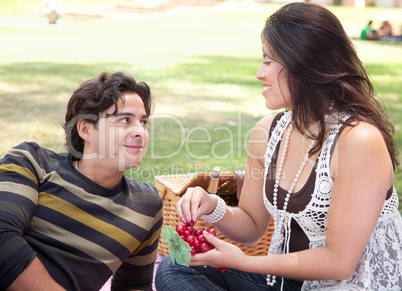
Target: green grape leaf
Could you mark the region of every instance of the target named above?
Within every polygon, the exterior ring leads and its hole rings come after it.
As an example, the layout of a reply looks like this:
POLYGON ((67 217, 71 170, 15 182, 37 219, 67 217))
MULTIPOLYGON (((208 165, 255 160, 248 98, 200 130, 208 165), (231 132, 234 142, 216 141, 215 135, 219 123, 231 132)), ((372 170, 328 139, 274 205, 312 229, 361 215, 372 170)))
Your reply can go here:
POLYGON ((176 263, 181 265, 188 266, 190 262, 191 258, 191 248, 187 242, 183 241, 179 235, 169 224, 166 228, 162 229, 163 237, 164 240, 171 252, 170 256, 172 263, 176 263))
POLYGON ((177 240, 175 234, 179 235, 177 233, 172 227, 168 226, 166 228, 162 229, 163 237, 163 238, 170 249, 173 245, 175 240, 177 240))
POLYGON ((173 264, 175 263, 176 259, 177 252, 171 251, 170 256, 171 260, 173 264))
POLYGON ((177 255, 176 260, 177 264, 185 266, 189 266, 189 263, 191 259, 191 255, 190 251, 180 251, 182 252, 178 252, 177 255))

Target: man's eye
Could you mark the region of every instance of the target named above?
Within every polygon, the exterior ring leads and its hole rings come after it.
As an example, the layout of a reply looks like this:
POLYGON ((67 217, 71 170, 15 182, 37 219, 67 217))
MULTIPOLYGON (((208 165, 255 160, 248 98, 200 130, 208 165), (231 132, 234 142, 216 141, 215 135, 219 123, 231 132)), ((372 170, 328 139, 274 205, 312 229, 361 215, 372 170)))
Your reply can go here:
POLYGON ((128 123, 129 122, 129 118, 122 118, 120 121, 120 123, 128 123))
POLYGON ((145 120, 141 121, 141 123, 145 128, 148 122, 148 120, 145 120))

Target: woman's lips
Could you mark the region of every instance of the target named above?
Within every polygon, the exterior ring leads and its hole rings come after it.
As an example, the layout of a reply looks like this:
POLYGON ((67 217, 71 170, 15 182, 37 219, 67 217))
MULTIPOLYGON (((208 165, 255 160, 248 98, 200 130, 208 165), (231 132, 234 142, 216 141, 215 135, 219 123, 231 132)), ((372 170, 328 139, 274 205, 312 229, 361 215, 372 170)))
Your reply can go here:
POLYGON ((263 93, 268 91, 272 89, 272 86, 268 85, 263 85, 263 93))

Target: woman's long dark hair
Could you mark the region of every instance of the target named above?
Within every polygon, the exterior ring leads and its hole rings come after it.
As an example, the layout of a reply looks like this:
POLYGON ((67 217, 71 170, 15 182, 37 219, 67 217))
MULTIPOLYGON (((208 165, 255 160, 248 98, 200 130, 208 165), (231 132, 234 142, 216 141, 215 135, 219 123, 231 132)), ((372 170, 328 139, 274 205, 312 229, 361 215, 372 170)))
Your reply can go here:
POLYGON ((292 3, 284 6, 268 18, 261 36, 262 40, 270 51, 270 57, 281 63, 287 71, 289 88, 292 99, 292 109, 294 126, 301 132, 307 131, 312 122, 318 122, 321 126, 321 130, 317 136, 309 134, 318 141, 311 153, 316 153, 321 149, 325 135, 324 117, 329 113, 329 105, 333 104, 335 111, 349 113, 352 117, 344 124, 351 127, 353 122, 364 121, 375 126, 381 131, 387 146, 394 168, 399 164, 397 146, 393 136, 395 130, 392 124, 388 121, 386 111, 382 103, 375 96, 373 86, 363 65, 358 57, 354 46, 336 16, 324 7, 311 3, 292 3))

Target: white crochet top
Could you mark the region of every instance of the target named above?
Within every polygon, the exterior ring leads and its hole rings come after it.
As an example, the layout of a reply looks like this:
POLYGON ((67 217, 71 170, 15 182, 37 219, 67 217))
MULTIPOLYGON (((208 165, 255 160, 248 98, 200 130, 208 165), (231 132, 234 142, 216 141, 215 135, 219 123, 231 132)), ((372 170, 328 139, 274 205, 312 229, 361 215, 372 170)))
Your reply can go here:
MULTIPOLYGON (((304 281, 302 290, 349 290, 402 291, 402 219, 398 209, 399 200, 394 187, 392 195, 384 204, 376 226, 364 250, 353 276, 347 280, 304 281)), ((291 220, 294 219, 301 227, 309 240, 309 248, 313 249, 325 245, 327 226, 328 213, 331 197, 333 181, 329 172, 331 149, 342 123, 338 122, 331 126, 319 156, 316 171, 316 178, 314 191, 311 199, 306 208, 298 213, 290 213, 283 210, 278 210, 280 219, 284 221, 282 229, 275 229, 273 237, 279 236, 284 237, 284 244, 283 249, 274 250, 270 247, 268 251, 268 255, 275 253, 285 253, 289 251, 290 230, 291 220)), ((280 119, 274 129, 268 142, 265 157, 265 177, 267 177, 269 166, 277 145, 281 139, 285 129, 291 120, 291 112, 287 111, 280 119)), ((269 213, 274 215, 274 207, 269 201, 265 192, 264 195, 264 203, 269 213)), ((343 120, 349 119, 348 115, 344 114, 339 117, 343 120)))

